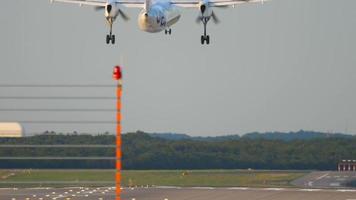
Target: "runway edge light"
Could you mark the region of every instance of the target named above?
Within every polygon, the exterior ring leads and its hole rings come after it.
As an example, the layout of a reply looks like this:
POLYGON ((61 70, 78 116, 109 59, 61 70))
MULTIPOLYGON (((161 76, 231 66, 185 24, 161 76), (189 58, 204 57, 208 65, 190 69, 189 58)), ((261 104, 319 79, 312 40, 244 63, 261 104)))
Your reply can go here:
POLYGON ((117 124, 116 131, 116 173, 115 177, 116 183, 116 200, 121 200, 121 181, 122 157, 122 153, 121 149, 122 144, 121 137, 121 130, 122 132, 121 125, 121 110, 122 104, 121 106, 122 88, 122 70, 120 66, 115 66, 113 70, 113 79, 118 82, 117 85, 116 89, 117 101, 116 105, 117 113, 116 126, 117 124))

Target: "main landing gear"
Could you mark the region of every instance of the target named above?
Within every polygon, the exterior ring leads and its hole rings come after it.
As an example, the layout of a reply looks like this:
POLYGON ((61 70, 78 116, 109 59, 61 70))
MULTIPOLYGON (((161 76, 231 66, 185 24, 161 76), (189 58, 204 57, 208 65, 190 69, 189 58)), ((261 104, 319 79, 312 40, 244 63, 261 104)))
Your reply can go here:
POLYGON ((169 29, 165 29, 165 33, 167 36, 167 34, 171 35, 172 31, 170 27, 169 29))
POLYGON ((113 20, 112 19, 108 19, 108 20, 110 27, 110 35, 109 33, 106 37, 106 43, 109 44, 110 44, 111 41, 111 44, 115 44, 116 37, 112 33, 113 20))
POLYGON ((201 20, 204 26, 204 35, 201 36, 201 44, 204 45, 206 41, 207 46, 208 45, 210 44, 210 37, 211 36, 207 35, 207 30, 206 32, 207 26, 207 24, 209 20, 209 18, 205 17, 204 16, 201 20))

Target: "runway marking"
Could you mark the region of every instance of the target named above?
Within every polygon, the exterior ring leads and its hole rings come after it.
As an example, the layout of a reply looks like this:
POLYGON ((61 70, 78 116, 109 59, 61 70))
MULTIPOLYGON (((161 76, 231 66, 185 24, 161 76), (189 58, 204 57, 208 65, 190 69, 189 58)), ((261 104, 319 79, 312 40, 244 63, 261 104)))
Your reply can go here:
POLYGON ((181 187, 171 186, 158 186, 153 188, 164 189, 181 189, 181 187))
POLYGON ((327 173, 323 175, 315 179, 315 180, 319 180, 324 178, 325 177, 329 175, 329 173, 327 173))
POLYGON ((209 187, 192 187, 192 189, 206 190, 213 190, 217 188, 209 187))
POLYGON ((298 191, 303 191, 312 192, 323 191, 320 189, 301 189, 298 191))
POLYGON ((339 189, 336 191, 341 192, 356 192, 356 190, 348 189, 339 189))
POLYGON ((43 187, 39 187, 37 188, 27 188, 27 190, 45 190, 52 189, 54 188, 43 187))
POLYGON ((227 188, 225 189, 232 190, 247 190, 251 188, 243 187, 230 187, 232 188, 227 188))
POLYGON ((286 189, 283 188, 265 188, 262 190, 273 191, 281 191, 286 189))

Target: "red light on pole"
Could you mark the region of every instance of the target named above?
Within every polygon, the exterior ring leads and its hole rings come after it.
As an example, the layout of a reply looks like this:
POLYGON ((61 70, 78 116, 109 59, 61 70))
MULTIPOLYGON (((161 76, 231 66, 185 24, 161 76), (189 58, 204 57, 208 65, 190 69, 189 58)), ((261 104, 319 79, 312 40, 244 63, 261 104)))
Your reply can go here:
POLYGON ((116 131, 116 173, 115 177, 116 181, 116 196, 115 200, 121 200, 121 183, 122 157, 122 153, 121 148, 122 144, 121 137, 121 130, 122 132, 121 125, 121 121, 122 117, 121 114, 121 110, 122 84, 122 71, 120 66, 115 66, 113 70, 113 80, 118 81, 116 89, 117 99, 116 107, 117 111, 117 115, 116 126, 117 124, 116 131))
POLYGON ((113 72, 113 78, 114 80, 118 80, 122 79, 122 71, 120 66, 115 66, 113 72))

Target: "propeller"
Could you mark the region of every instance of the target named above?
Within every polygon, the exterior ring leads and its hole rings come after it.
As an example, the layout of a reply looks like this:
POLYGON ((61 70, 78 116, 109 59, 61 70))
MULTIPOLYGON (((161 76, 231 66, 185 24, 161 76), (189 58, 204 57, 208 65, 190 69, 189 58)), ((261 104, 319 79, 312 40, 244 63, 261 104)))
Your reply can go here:
POLYGON ((203 17, 199 16, 197 17, 195 22, 198 24, 200 24, 202 19, 202 18, 203 17))
POLYGON ((120 9, 119 10, 119 15, 121 16, 123 20, 128 21, 130 19, 128 15, 120 9))
POLYGON ((217 16, 214 11, 212 11, 212 15, 211 16, 213 20, 213 21, 215 24, 219 24, 220 22, 219 18, 217 16))
MULTIPOLYGON (((220 22, 219 18, 217 16, 213 10, 212 13, 211 17, 213 21, 215 24, 219 24, 220 22)), ((197 24, 201 23, 202 19, 202 16, 198 16, 196 19, 196 23, 199 23, 197 24)))
POLYGON ((94 9, 96 11, 101 11, 105 9, 105 7, 101 6, 95 6, 94 9))

